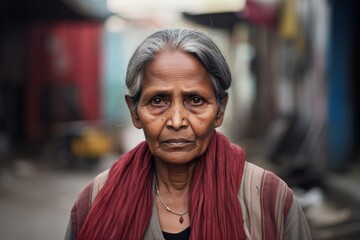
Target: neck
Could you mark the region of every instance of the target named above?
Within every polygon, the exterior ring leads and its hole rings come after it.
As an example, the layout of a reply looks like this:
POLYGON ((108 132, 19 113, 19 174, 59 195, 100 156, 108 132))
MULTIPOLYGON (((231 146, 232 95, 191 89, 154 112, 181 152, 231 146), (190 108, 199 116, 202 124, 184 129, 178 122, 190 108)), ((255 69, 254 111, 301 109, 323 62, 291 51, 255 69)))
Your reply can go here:
POLYGON ((192 180, 192 176, 195 164, 195 161, 185 165, 172 165, 159 160, 155 160, 156 178, 156 201, 161 229, 166 232, 171 232, 176 233, 183 230, 190 225, 189 215, 187 214, 189 210, 188 201, 189 201, 190 185, 192 180))
POLYGON ((156 176, 158 187, 160 190, 165 191, 171 194, 175 193, 188 192, 192 178, 193 171, 195 166, 195 161, 192 162, 185 165, 175 165, 164 163, 165 162, 155 160, 156 176))

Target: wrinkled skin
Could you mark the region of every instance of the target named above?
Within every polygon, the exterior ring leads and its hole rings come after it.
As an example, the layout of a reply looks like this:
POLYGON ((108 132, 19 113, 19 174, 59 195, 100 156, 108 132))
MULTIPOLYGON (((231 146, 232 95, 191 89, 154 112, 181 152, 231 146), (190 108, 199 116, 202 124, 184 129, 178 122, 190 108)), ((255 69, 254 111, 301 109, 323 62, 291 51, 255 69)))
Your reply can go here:
POLYGON ((159 53, 147 66, 145 70, 144 79, 139 103, 136 109, 127 95, 126 100, 130 110, 133 123, 135 127, 143 129, 146 140, 152 153, 157 161, 161 161, 168 164, 182 165, 193 161, 206 151, 215 129, 222 124, 227 98, 226 94, 221 111, 217 103, 212 83, 206 70, 199 60, 190 54, 177 50, 169 50, 159 53))

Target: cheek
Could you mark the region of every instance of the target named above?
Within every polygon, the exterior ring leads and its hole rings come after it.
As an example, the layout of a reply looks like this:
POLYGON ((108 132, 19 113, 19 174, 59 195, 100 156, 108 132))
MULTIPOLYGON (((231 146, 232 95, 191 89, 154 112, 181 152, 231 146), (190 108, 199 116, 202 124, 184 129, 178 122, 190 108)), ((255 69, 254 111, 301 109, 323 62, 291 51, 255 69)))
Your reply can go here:
POLYGON ((155 141, 158 137, 164 125, 164 118, 158 117, 152 117, 141 115, 139 116, 143 127, 144 134, 147 140, 150 140, 151 142, 155 141))
POLYGON ((193 129, 196 134, 199 138, 203 138, 207 137, 209 133, 213 133, 212 132, 215 128, 215 117, 212 115, 214 114, 203 114, 205 115, 194 117, 194 118, 190 120, 193 129))
POLYGON ((215 128, 213 127, 206 126, 206 127, 203 125, 201 125, 200 124, 196 127, 195 127, 194 131, 196 135, 200 141, 203 141, 210 137, 215 128))
POLYGON ((162 124, 161 123, 163 122, 156 121, 152 121, 154 122, 145 123, 143 128, 145 135, 146 135, 152 138, 156 137, 160 133, 162 124))

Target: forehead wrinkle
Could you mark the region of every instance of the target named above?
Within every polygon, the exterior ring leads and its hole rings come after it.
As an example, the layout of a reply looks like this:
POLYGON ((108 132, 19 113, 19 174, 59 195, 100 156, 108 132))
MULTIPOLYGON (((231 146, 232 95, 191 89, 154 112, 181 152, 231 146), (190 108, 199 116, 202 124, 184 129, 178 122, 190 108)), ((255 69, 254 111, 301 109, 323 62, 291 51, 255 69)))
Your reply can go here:
POLYGON ((206 74, 207 76, 207 72, 203 65, 197 58, 190 54, 179 50, 168 50, 170 51, 165 51, 158 54, 156 56, 147 66, 145 71, 152 74, 158 76, 162 78, 164 77, 168 77, 166 72, 171 72, 181 77, 190 77, 199 76, 199 69, 203 70, 200 75, 206 74))
POLYGON ((183 96, 198 92, 201 93, 201 87, 198 85, 203 85, 205 81, 211 84, 212 92, 214 92, 213 85, 208 73, 201 63, 191 55, 181 52, 173 52, 164 52, 157 55, 155 59, 148 64, 145 70, 143 90, 146 92, 154 92, 156 95, 156 92, 175 95, 179 93, 183 96))

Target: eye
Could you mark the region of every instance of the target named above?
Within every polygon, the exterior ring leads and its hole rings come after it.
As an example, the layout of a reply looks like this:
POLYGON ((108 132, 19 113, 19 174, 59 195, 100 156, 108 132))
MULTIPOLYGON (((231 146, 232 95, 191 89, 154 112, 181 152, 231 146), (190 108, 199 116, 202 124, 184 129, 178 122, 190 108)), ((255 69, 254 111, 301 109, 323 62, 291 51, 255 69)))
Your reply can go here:
POLYGON ((198 96, 195 96, 189 99, 189 103, 194 106, 199 106, 203 104, 204 103, 204 99, 203 98, 198 96))
POLYGON ((154 106, 161 106, 165 104, 165 102, 163 98, 159 96, 157 96, 151 99, 151 104, 154 106))

